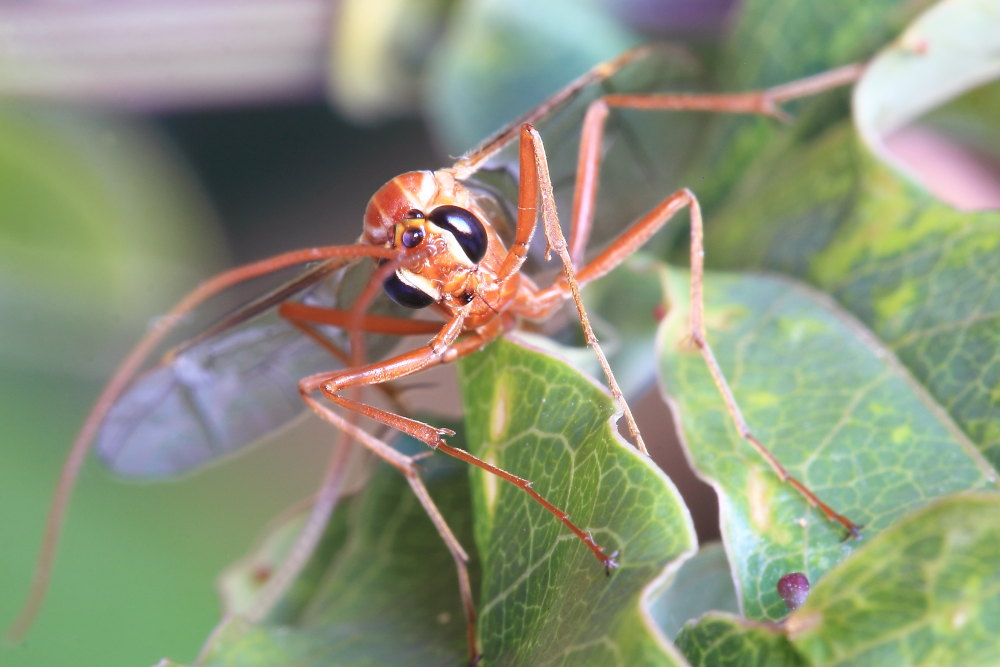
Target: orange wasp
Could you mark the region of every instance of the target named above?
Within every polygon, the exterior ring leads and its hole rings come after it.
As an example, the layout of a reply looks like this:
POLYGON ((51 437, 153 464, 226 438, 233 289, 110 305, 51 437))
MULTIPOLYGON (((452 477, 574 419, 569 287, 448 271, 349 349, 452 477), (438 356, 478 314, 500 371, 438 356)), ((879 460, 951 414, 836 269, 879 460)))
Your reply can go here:
MULTIPOLYGON (((289 387, 311 411, 402 472, 453 556, 467 621, 469 653, 476 657, 475 612, 465 553, 425 488, 414 456, 406 456, 356 423, 363 417, 421 440, 433 450, 461 459, 521 488, 573 533, 609 574, 617 558, 528 481, 446 443, 450 432, 360 400, 361 388, 378 387, 393 399, 392 382, 476 352, 523 321, 544 320, 572 299, 588 343, 593 347, 638 448, 647 453, 639 431, 592 330, 578 289, 617 267, 682 209, 688 208, 691 228, 691 338, 703 356, 739 433, 763 456, 777 474, 829 518, 856 536, 860 528, 825 504, 789 474, 749 430, 705 336, 702 299, 703 233, 699 201, 685 188, 658 200, 592 257, 584 258, 595 219, 609 116, 614 109, 712 111, 783 116, 779 103, 855 81, 862 68, 849 66, 767 90, 735 94, 616 94, 603 91, 586 105, 579 142, 567 243, 558 219, 556 197, 541 136, 536 128, 579 96, 609 81, 612 75, 644 63, 656 49, 636 49, 593 70, 444 170, 408 172, 389 181, 373 195, 365 212, 363 232, 357 244, 296 250, 226 271, 197 286, 149 331, 123 361, 94 405, 69 454, 56 491, 29 600, 10 633, 22 635, 37 612, 46 589, 61 525, 74 481, 92 442, 114 471, 151 477, 187 470, 252 441, 296 415, 300 408, 282 398, 289 388, 276 387, 274 401, 241 404, 239 387, 250 380, 267 384, 271 367, 297 373, 289 387), (305 263, 317 263, 298 278, 248 304, 170 352, 152 369, 140 373, 147 359, 181 318, 211 297, 248 280, 305 263), (499 232, 500 194, 476 180, 505 149, 516 149, 516 203, 512 238, 506 244, 499 232), (341 308, 323 291, 348 263, 369 259, 376 266, 350 308, 341 308), (546 252, 558 255, 563 272, 549 284, 541 287, 522 272, 541 218, 546 252), (366 362, 363 334, 432 335, 427 344, 376 362, 366 362), (438 322, 372 312, 379 290, 404 309, 433 309, 440 317, 438 322), (233 350, 258 354, 252 368, 235 368, 233 350), (253 328, 242 326, 275 309, 281 321, 253 328), (339 371, 316 373, 332 357, 345 365, 339 371)), ((315 544, 334 506, 343 447, 336 450, 307 526, 274 589, 294 575, 315 544)))

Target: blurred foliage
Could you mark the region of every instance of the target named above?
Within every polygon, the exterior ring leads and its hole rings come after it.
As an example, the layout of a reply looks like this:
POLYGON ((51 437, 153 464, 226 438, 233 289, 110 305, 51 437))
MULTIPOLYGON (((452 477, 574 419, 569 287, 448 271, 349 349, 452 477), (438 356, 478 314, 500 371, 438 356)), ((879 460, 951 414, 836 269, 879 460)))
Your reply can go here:
MULTIPOLYGON (((464 614, 456 590, 454 563, 415 496, 395 470, 382 465, 366 486, 365 493, 340 504, 322 544, 280 610, 270 615, 266 624, 252 626, 237 617, 229 620, 212 640, 198 664, 262 666, 293 663, 300 665, 357 664, 459 664, 466 655, 464 614), (428 606, 401 604, 400 599, 424 599, 428 606)), ((464 515, 464 524, 451 523, 461 541, 470 542, 469 490, 463 464, 435 457, 424 469, 424 477, 441 510, 448 516, 464 515)), ((231 586, 238 578, 247 594, 262 585, 261 568, 267 573, 286 554, 303 521, 290 521, 239 568, 226 574, 231 586)), ((404 449, 415 450, 419 442, 399 443, 404 449)))
MULTIPOLYGON (((95 114, 8 104, 0 108, 0 260, 0 421, 3 425, 0 506, 6 536, 1 568, 4 618, 9 620, 24 593, 59 459, 111 363, 152 313, 164 308, 195 267, 208 265, 218 253, 211 212, 193 183, 159 135, 140 122, 95 114)), ((177 523, 161 512, 171 494, 119 488, 103 494, 82 493, 79 501, 105 517, 76 513, 65 542, 73 555, 57 573, 59 586, 33 636, 23 646, 3 647, 0 663, 23 665, 116 663, 120 655, 129 661, 152 658, 149 645, 155 637, 177 648, 188 647, 212 616, 209 608, 181 616, 173 626, 154 627, 137 620, 131 633, 121 634, 134 615, 128 610, 145 607, 152 598, 185 608, 200 589, 172 584, 167 572, 209 575, 210 562, 191 562, 188 547, 173 548, 165 537, 177 523), (91 584, 113 571, 128 585, 113 595, 91 584), (99 614, 93 613, 96 600, 116 599, 99 614)), ((188 488, 188 508, 204 503, 205 484, 188 488)))
MULTIPOLYGON (((102 322, 151 303, 162 308, 174 286, 183 282, 184 262, 193 268, 210 262, 213 253, 210 211, 186 173, 178 166, 160 138, 141 124, 124 119, 16 105, 0 107, 0 216, 0 307, 6 315, 0 323, 0 334, 5 344, 0 351, 4 365, 63 372, 95 371, 92 354, 80 359, 79 349, 98 349, 108 333, 102 322), (79 350, 53 345, 53 332, 74 325, 79 350), (192 233, 205 233, 207 243, 190 243, 192 233), (89 298, 92 293, 102 293, 100 301, 89 298)), ((135 326, 136 322, 122 321, 122 326, 135 326)))
POLYGON ((592 0, 552 0, 542 3, 525 0, 480 0, 464 4, 427 65, 424 104, 435 132, 448 154, 458 155, 544 100, 568 81, 596 63, 612 58, 639 41, 637 36, 613 21, 606 6, 592 0))

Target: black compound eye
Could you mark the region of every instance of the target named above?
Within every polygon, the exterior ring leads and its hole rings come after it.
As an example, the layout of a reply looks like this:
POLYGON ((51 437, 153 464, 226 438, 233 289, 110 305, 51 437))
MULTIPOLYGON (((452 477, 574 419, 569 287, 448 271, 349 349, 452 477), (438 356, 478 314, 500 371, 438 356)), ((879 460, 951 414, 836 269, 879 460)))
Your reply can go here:
POLYGON ((434 209, 429 215, 427 219, 439 227, 451 232, 469 259, 474 263, 479 263, 486 255, 488 240, 484 225, 472 213, 465 209, 457 206, 445 205, 434 209))
POLYGON ((424 238, 424 233, 422 229, 418 227, 411 227, 403 230, 401 237, 401 243, 406 248, 414 248, 422 242, 424 238))
POLYGON ((409 308, 417 309, 426 307, 435 302, 434 297, 402 281, 394 271, 384 282, 383 286, 386 293, 393 301, 402 306, 409 308))

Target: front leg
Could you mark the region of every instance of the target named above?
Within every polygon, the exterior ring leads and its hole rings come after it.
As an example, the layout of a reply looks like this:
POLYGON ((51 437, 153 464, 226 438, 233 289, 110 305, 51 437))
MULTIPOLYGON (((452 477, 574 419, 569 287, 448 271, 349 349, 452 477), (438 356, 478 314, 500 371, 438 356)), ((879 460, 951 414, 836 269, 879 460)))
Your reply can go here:
MULTIPOLYGON (((790 485, 813 506, 818 508, 827 518, 842 525, 850 536, 858 537, 861 528, 846 517, 838 513, 820 499, 803 483, 790 475, 778 460, 751 431, 743 416, 735 397, 717 361, 707 338, 704 317, 703 283, 704 279, 704 242, 703 225, 700 206, 693 193, 684 188, 668 197, 626 231, 612 244, 575 274, 581 284, 600 277, 619 265, 672 219, 675 213, 686 207, 689 209, 691 232, 690 253, 691 277, 690 281, 691 319, 690 324, 691 340, 698 349, 722 398, 730 417, 740 436, 758 452, 782 481, 790 485)), ((531 317, 544 317, 564 300, 574 295, 574 289, 568 277, 563 275, 549 287, 539 291, 535 300, 537 309, 531 317)))
POLYGON ((463 450, 446 444, 442 438, 455 433, 340 395, 345 389, 375 385, 405 377, 438 364, 450 362, 479 350, 503 332, 503 318, 496 318, 480 329, 457 341, 465 317, 460 314, 445 325, 428 345, 381 362, 337 372, 313 375, 300 381, 299 390, 304 401, 319 417, 332 424, 401 472, 406 478, 450 552, 456 567, 461 595, 467 619, 470 653, 474 660, 477 653, 475 641, 475 611, 467 566, 468 556, 434 503, 420 478, 414 457, 406 456, 355 424, 349 414, 362 415, 421 440, 434 449, 476 466, 520 488, 560 521, 583 542, 608 572, 617 565, 613 556, 606 553, 593 539, 591 535, 571 521, 568 514, 548 501, 532 487, 532 483, 484 461, 463 450), (348 416, 341 415, 315 396, 320 391, 326 399, 350 411, 348 416))
MULTIPOLYGON (((341 415, 315 396, 316 390, 322 390, 326 397, 358 414, 369 416, 390 426, 396 426, 396 421, 377 418, 380 414, 411 422, 435 433, 436 438, 453 433, 445 429, 434 429, 429 426, 362 403, 341 397, 328 385, 342 379, 352 386, 359 387, 382 384, 396 378, 403 377, 440 362, 441 356, 434 353, 435 347, 428 345, 407 355, 383 362, 352 370, 346 370, 332 375, 328 373, 306 377, 299 382, 299 391, 305 403, 321 418, 337 427, 342 433, 358 442, 398 470, 404 476, 447 548, 455 565, 462 603, 467 623, 467 637, 470 659, 473 663, 479 658, 476 642, 476 614, 468 568, 469 557, 431 497, 420 476, 415 457, 407 456, 358 426, 350 416, 341 415)), ((435 339, 440 339, 447 329, 447 325, 435 339)))
POLYGON ((301 381, 300 389, 306 402, 323 418, 335 424, 377 454, 407 474, 411 460, 402 461, 400 454, 377 439, 351 424, 349 420, 319 403, 312 393, 319 391, 329 400, 346 409, 364 416, 414 437, 432 448, 476 466, 520 488, 560 521, 583 542, 605 568, 610 569, 616 566, 614 559, 595 543, 590 535, 570 520, 568 514, 548 501, 532 487, 532 483, 484 461, 463 450, 450 446, 443 439, 454 432, 437 428, 423 422, 345 397, 341 392, 351 387, 363 386, 397 379, 441 363, 447 363, 479 350, 503 331, 502 320, 497 318, 481 329, 452 344, 441 346, 449 337, 446 333, 447 325, 440 335, 426 346, 381 362, 354 369, 346 369, 337 373, 312 376, 301 381))

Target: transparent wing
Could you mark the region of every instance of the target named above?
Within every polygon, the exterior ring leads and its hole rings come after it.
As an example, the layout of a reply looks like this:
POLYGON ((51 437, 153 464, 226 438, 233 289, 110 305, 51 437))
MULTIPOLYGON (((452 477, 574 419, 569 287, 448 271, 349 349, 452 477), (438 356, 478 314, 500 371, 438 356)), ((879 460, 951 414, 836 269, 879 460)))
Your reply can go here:
POLYGON ((120 474, 135 477, 160 477, 178 474, 200 466, 256 440, 265 434, 287 423, 301 412, 303 405, 296 395, 296 380, 305 374, 333 364, 330 355, 283 323, 275 322, 267 326, 256 326, 225 334, 181 353, 169 363, 161 364, 139 378, 115 404, 99 433, 95 449, 108 467, 120 474))
MULTIPOLYGON (((501 207, 507 226, 517 198, 518 168, 517 133, 521 124, 531 122, 540 132, 545 146, 561 221, 567 234, 571 215, 582 121, 589 105, 599 97, 610 94, 692 92, 700 89, 696 62, 685 52, 663 47, 649 47, 626 54, 617 60, 589 72, 544 104, 502 130, 458 162, 459 172, 471 186, 505 203, 501 207)), ((611 109, 602 146, 600 185, 589 249, 592 254, 619 235, 627 226, 678 188, 681 173, 694 153, 705 114, 611 109)), ((537 257, 541 253, 543 244, 537 242, 531 252, 537 257)))
MULTIPOLYGON (((245 447, 296 418, 305 408, 297 392, 297 381, 306 375, 339 368, 342 362, 276 315, 273 304, 266 296, 260 313, 242 309, 224 326, 181 347, 163 361, 135 379, 110 410, 96 439, 95 450, 110 469, 128 477, 159 478, 182 474, 245 447)), ((362 288, 371 272, 371 261, 361 261, 297 293, 294 298, 310 305, 329 307, 353 303, 353 296, 362 288)), ((368 354, 381 354, 398 339, 385 336, 367 336, 368 354)), ((322 332, 346 351, 346 333, 333 327, 323 327, 322 332)), ((399 315, 396 305, 381 297, 371 311, 399 315)))

